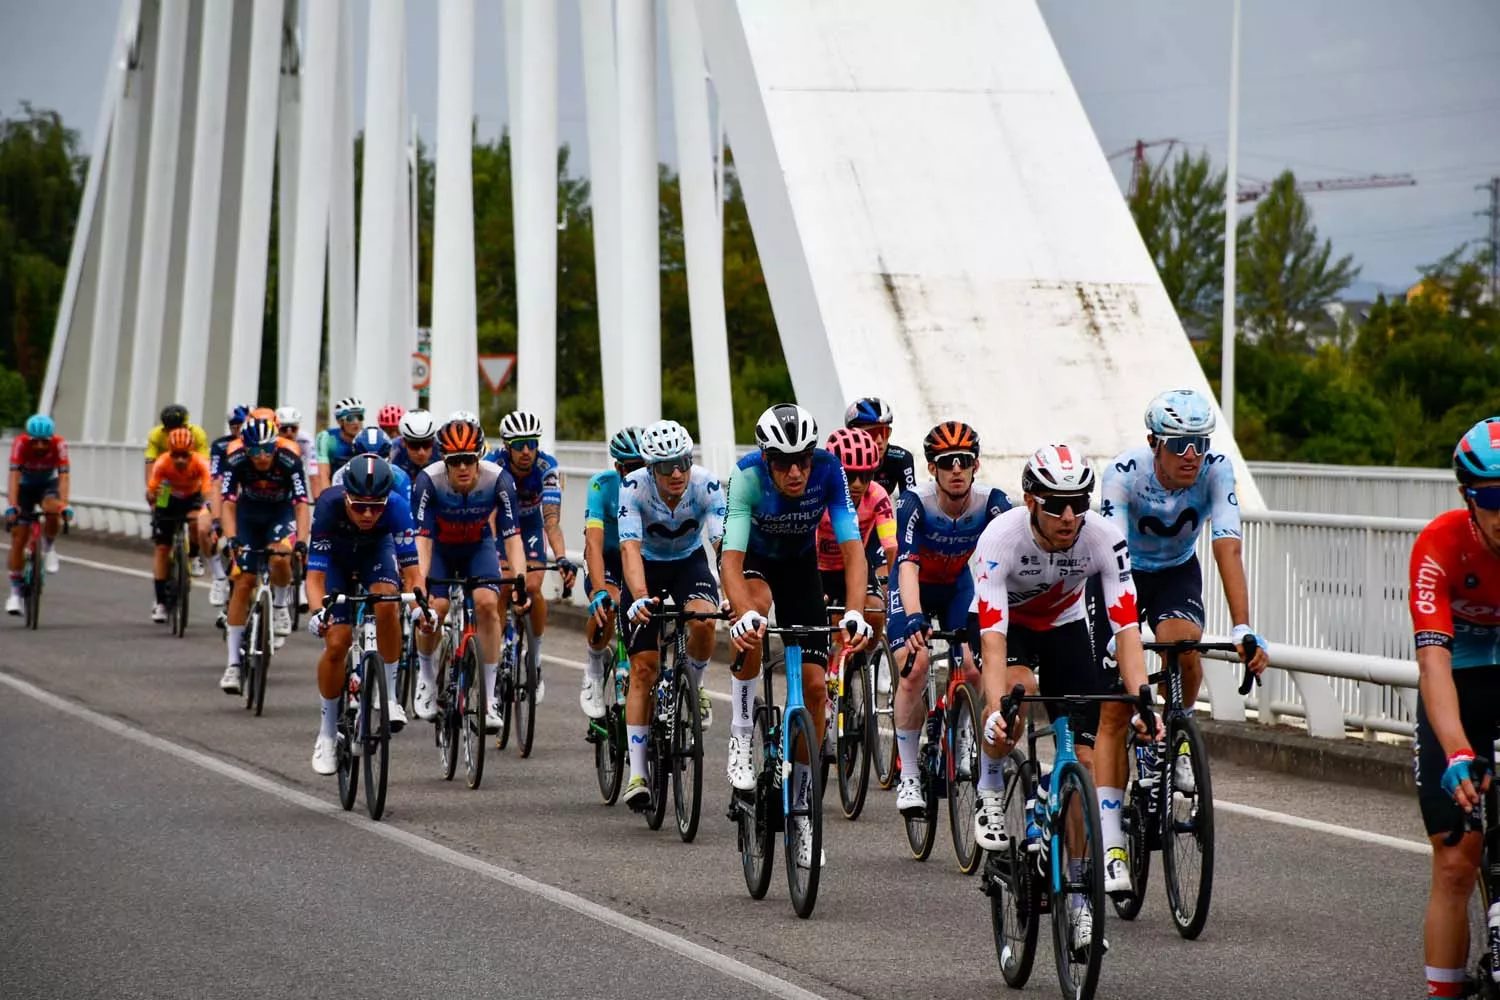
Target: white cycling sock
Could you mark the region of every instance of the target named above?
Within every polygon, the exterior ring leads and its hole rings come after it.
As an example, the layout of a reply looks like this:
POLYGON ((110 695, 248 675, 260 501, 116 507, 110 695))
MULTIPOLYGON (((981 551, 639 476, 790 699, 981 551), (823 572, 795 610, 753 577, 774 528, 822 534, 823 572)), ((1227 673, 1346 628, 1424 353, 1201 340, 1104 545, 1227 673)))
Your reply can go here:
POLYGON ((1123 848, 1127 845, 1122 825, 1124 790, 1120 788, 1099 787, 1098 794, 1102 841, 1106 852, 1114 848, 1123 848))
POLYGON ((331 739, 336 737, 337 720, 340 709, 340 699, 335 699, 321 698, 320 737, 331 739))
MULTIPOLYGON (((1070 881, 1077 883, 1083 878, 1085 866, 1084 859, 1070 858, 1068 862, 1068 873, 1070 881)), ((1069 908, 1072 913, 1082 909, 1087 901, 1085 894, 1078 892, 1071 892, 1069 896, 1069 908)))
POLYGON ((919 755, 921 728, 908 730, 898 729, 897 734, 899 753, 903 776, 916 776, 919 772, 919 755))
POLYGON ((434 653, 423 653, 419 651, 418 655, 420 680, 429 685, 435 685, 435 676, 434 653))
POLYGON ((273 586, 273 606, 280 608, 286 608, 290 602, 291 592, 291 588, 289 584, 286 586, 273 586))
POLYGON ((631 779, 638 777, 645 779, 647 754, 647 743, 650 729, 649 725, 627 725, 630 774, 631 779))
POLYGON ((495 700, 496 682, 499 666, 498 661, 493 663, 487 663, 483 665, 484 678, 487 694, 487 704, 492 704, 495 700))
POLYGON ((396 689, 397 681, 398 663, 383 661, 385 669, 387 685, 387 695, 388 703, 394 703, 396 700, 396 689))
POLYGON ((603 649, 598 650, 588 647, 584 673, 586 680, 590 682, 598 682, 603 676, 606 657, 612 647, 607 646, 603 649))
POLYGON ((689 656, 689 665, 698 684, 701 688, 709 662, 707 659, 701 660, 689 656))
POLYGON ((793 798, 792 805, 793 809, 806 809, 810 793, 811 777, 810 765, 796 760, 793 765, 792 775, 793 779, 793 798))
POLYGON ((1003 787, 1003 757, 992 758, 981 752, 980 758, 981 768, 978 785, 979 790, 986 791, 1001 791, 1003 787))
POLYGON ((742 680, 736 677, 732 683, 734 715, 731 728, 738 731, 747 731, 753 728, 753 716, 755 680, 742 680))
POLYGON ((214 581, 226 580, 226 571, 222 559, 217 556, 211 556, 208 560, 214 581))
POLYGON ((240 665, 241 649, 241 644, 245 628, 243 625, 226 625, 227 635, 226 643, 228 654, 228 666, 236 666, 240 665))

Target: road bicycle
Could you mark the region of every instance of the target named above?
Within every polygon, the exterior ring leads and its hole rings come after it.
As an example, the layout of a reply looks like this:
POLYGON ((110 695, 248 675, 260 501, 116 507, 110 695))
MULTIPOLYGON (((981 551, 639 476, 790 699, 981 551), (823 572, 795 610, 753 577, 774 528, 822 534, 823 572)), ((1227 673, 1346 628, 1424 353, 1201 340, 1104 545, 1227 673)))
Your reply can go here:
MULTIPOLYGON (((21 592, 25 616, 24 624, 27 629, 35 630, 39 629, 41 598, 45 583, 44 549, 43 540, 43 514, 38 511, 30 515, 23 515, 29 523, 22 573, 21 592)), ((65 535, 68 531, 68 521, 64 520, 62 530, 65 535)))
MULTIPOLYGON (((497 681, 496 698, 500 704, 501 725, 496 738, 496 748, 505 749, 514 730, 519 756, 526 758, 530 756, 534 743, 537 690, 540 683, 540 667, 529 610, 517 615, 512 601, 507 605, 503 627, 500 669, 497 681)), ((556 562, 528 564, 528 571, 562 571, 556 562)), ((563 601, 570 599, 572 588, 565 586, 560 594, 563 601)))
POLYGON ((868 708, 866 729, 869 739, 869 754, 876 782, 881 789, 888 790, 895 786, 900 776, 899 754, 894 724, 895 700, 898 685, 894 671, 894 660, 887 638, 882 634, 876 637, 865 654, 865 672, 869 685, 868 708))
MULTIPOLYGON (((1477 885, 1469 907, 1470 945, 1462 997, 1480 1000, 1500 1000, 1500 923, 1489 920, 1489 909, 1500 896, 1500 797, 1500 783, 1492 781, 1475 810, 1461 815, 1445 839, 1445 845, 1455 847, 1467 833, 1478 830, 1482 836, 1477 885)), ((1494 773, 1489 759, 1477 757, 1469 763, 1470 779, 1477 789, 1486 776, 1494 773)))
MULTIPOLYGON (((870 678, 868 653, 864 650, 851 654, 841 643, 831 655, 827 675, 828 697, 820 779, 826 793, 829 768, 835 769, 841 808, 845 818, 852 821, 859 817, 865 803, 870 778, 872 751, 871 740, 873 687, 870 678)), ((827 609, 831 618, 843 615, 843 606, 830 604, 827 609)))
POLYGON ((178 518, 175 523, 165 586, 167 612, 173 635, 180 638, 184 635, 188 619, 190 593, 192 588, 189 572, 186 518, 178 518))
MULTIPOLYGON (((270 557, 288 554, 283 549, 253 548, 241 551, 252 560, 257 580, 256 587, 241 638, 241 680, 246 709, 258 716, 262 715, 268 671, 275 645, 272 633, 272 592, 269 563, 270 557)), ((221 612, 215 625, 223 631, 227 626, 227 616, 221 612)))
POLYGON ((477 635, 473 590, 487 586, 523 585, 523 578, 469 576, 458 578, 427 578, 429 592, 438 587, 450 587, 450 598, 442 636, 435 658, 437 713, 433 721, 435 741, 443 780, 451 780, 456 772, 460 744, 463 751, 467 787, 477 789, 483 777, 488 696, 480 655, 480 643, 477 635))
MULTIPOLYGON (((610 675, 601 680, 606 714, 600 719, 589 719, 585 739, 593 745, 596 777, 600 793, 606 805, 612 805, 617 801, 626 767, 627 756, 625 712, 625 701, 628 690, 630 665, 627 646, 617 620, 612 650, 610 675)), ((597 642, 602 634, 600 626, 594 630, 592 641, 597 642)), ((606 608, 616 607, 612 600, 607 600, 606 608)))

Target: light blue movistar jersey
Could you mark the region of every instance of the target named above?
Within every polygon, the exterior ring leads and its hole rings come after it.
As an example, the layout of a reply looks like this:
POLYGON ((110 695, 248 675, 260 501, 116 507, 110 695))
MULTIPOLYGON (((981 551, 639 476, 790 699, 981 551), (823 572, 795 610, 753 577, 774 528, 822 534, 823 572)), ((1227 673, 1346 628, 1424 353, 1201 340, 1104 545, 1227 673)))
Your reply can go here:
POLYGON ((1205 519, 1213 522, 1211 539, 1242 537, 1232 464, 1225 455, 1210 451, 1205 457, 1196 482, 1183 490, 1168 490, 1155 478, 1153 453, 1149 447, 1143 446, 1119 454, 1104 470, 1099 513, 1118 522, 1125 531, 1132 565, 1136 571, 1152 572, 1172 568, 1190 560, 1205 519))
POLYGON ((603 549, 606 554, 617 554, 619 550, 619 536, 618 521, 621 478, 617 470, 609 469, 597 473, 590 479, 586 501, 585 528, 599 528, 603 533, 603 549))
POLYGON ((701 466, 695 465, 690 470, 689 483, 675 508, 669 507, 661 496, 649 467, 634 471, 620 483, 618 514, 619 541, 640 543, 642 559, 649 561, 667 561, 680 559, 690 555, 702 546, 705 528, 710 541, 717 541, 723 537, 726 511, 725 492, 716 476, 701 466))

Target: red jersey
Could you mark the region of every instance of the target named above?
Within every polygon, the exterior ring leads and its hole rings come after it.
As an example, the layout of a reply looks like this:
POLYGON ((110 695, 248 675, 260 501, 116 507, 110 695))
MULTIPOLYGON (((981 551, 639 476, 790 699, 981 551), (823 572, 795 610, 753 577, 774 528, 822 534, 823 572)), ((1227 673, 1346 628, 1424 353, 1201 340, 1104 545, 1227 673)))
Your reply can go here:
POLYGON ((1453 669, 1500 664, 1500 557, 1487 546, 1466 508, 1440 514, 1419 534, 1412 551, 1409 570, 1409 606, 1418 647, 1438 645, 1451 650, 1453 669))
POLYGON ((14 439, 10 457, 10 471, 19 471, 22 485, 35 485, 49 482, 60 475, 69 473, 69 460, 65 438, 55 435, 46 439, 38 439, 23 433, 14 439))

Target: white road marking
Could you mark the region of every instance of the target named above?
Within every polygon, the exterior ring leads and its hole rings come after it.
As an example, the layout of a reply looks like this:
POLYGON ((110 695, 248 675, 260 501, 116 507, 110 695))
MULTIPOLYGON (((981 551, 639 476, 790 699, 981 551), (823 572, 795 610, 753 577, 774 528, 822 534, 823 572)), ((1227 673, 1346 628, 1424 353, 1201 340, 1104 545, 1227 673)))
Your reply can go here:
POLYGON ((355 813, 346 813, 334 803, 288 787, 217 758, 166 740, 67 700, 12 675, 0 671, 0 683, 51 708, 90 723, 106 731, 167 754, 327 818, 342 821, 356 829, 404 846, 425 856, 481 875, 616 929, 771 995, 789 1000, 821 1000, 820 996, 774 975, 572 893, 505 868, 459 852, 389 824, 368 821, 355 813))
MULTIPOLYGON (((1215 807, 1227 813, 1233 814, 1277 824, 1376 845, 1414 854, 1427 855, 1431 853, 1430 844, 1423 842, 1340 825, 1220 799, 1216 797, 1214 801, 1215 807)), ((144 571, 108 563, 94 561, 60 554, 62 561, 100 570, 151 579, 151 573, 144 571)), ((544 653, 540 656, 541 661, 576 670, 583 670, 585 665, 580 661, 568 659, 550 654, 544 653)), ((727 703, 731 700, 728 695, 715 691, 710 691, 710 698, 727 703)), ((243 772, 252 784, 266 780, 247 772, 243 772)), ((159 741, 166 747, 170 747, 188 754, 192 753, 166 741, 159 741)), ((14 684, 25 684, 0 673, 0 680, 14 684)), ((525 880, 529 883, 569 896, 561 890, 525 880)), ((276 790, 285 791, 289 795, 301 795, 285 789, 280 786, 272 785, 276 790)), ((792 989, 800 991, 795 995, 804 996, 813 996, 801 991, 797 987, 786 984, 792 989)), ((106 724, 115 725, 114 720, 99 716, 106 724)), ((230 767, 210 758, 203 758, 223 767, 230 767)), ((70 710, 76 708, 71 703, 59 702, 70 710)), ((605 909, 605 912, 618 916, 623 920, 631 920, 605 909)), ((157 738, 141 733, 146 740, 157 740, 157 738)), ((466 862, 472 860, 460 855, 455 855, 466 862)), ((206 582, 199 580, 198 586, 207 586, 206 582)), ((596 905, 580 899, 579 901, 590 906, 596 905)), ((525 879, 525 876, 515 875, 516 879, 525 879)), ((436 845, 431 845, 436 849, 447 850, 436 845)), ((384 827, 377 827, 381 830, 392 829, 384 827)), ((723 958, 715 952, 708 953, 723 958)), ((339 811, 338 815, 342 817, 343 813, 339 811)), ((414 836, 402 833, 403 836, 414 836)), ((734 961, 728 958, 723 961, 734 961)), ((36 689, 41 694, 47 694, 36 689)), ((87 711, 85 708, 77 711, 87 711)), ((416 841, 422 839, 413 837, 416 841)), ((695 949, 700 946, 692 945, 695 949)), ((655 928, 650 929, 656 933, 655 928)), ((430 842, 420 841, 425 844, 430 842)))

